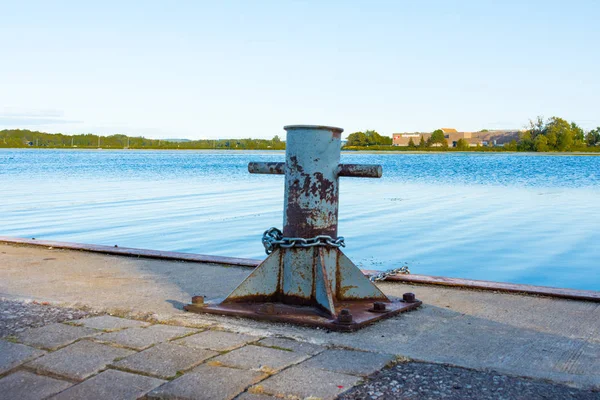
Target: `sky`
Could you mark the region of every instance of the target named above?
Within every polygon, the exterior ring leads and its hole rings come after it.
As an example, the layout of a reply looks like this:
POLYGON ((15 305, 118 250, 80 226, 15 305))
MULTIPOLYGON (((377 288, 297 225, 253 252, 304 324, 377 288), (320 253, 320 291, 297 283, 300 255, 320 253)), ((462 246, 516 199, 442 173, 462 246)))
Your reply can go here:
POLYGON ((284 1, 59 1, 0 0, 0 129, 26 128, 49 132, 141 135, 150 138, 269 138, 284 134, 284 124, 319 124, 343 127, 346 134, 371 128, 386 136, 396 132, 431 131, 445 126, 468 132, 483 129, 521 129, 535 116, 559 116, 591 130, 600 124, 600 1, 486 1, 399 1, 284 1))

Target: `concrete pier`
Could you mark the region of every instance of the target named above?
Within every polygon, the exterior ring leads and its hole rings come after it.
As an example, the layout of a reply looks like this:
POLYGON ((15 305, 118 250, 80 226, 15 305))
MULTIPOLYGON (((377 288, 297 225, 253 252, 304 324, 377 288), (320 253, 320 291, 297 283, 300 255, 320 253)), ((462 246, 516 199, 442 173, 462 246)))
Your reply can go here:
MULTIPOLYGON (((424 304, 418 311, 407 313, 354 333, 342 333, 209 315, 190 314, 181 309, 193 295, 203 295, 209 298, 224 297, 251 272, 250 268, 215 264, 125 257, 43 247, 0 244, 0 296, 10 299, 34 300, 59 305, 85 308, 124 317, 177 325, 191 329, 221 329, 258 338, 281 336, 318 346, 349 349, 369 352, 377 361, 381 357, 400 357, 477 369, 491 369, 509 375, 545 379, 581 388, 600 388, 600 302, 571 300, 423 285, 415 286, 399 282, 377 284, 386 295, 399 296, 408 291, 415 291, 424 304)), ((256 378, 250 373, 247 378, 251 381, 256 378)), ((377 369, 387 364, 379 362, 377 369)))

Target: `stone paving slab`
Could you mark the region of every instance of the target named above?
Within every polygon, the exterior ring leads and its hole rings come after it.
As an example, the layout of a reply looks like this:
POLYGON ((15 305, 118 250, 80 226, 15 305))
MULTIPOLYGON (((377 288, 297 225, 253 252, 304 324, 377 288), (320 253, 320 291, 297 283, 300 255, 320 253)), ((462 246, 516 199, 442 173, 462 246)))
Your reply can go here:
POLYGON ((167 382, 160 379, 109 369, 52 397, 51 400, 72 400, 76 399, 95 400, 106 400, 110 399, 127 400, 135 400, 164 383, 167 382))
POLYGON ((150 392, 147 396, 148 399, 208 400, 225 400, 232 399, 251 385, 258 382, 267 376, 266 374, 254 371, 243 370, 224 367, 219 367, 203 364, 198 367, 192 372, 165 384, 150 392))
POLYGON ((331 349, 325 351, 303 363, 302 366, 308 368, 313 368, 354 375, 366 376, 376 372, 395 360, 395 357, 391 355, 358 351, 338 349, 331 349))
POLYGON ((76 326, 60 323, 56 323, 36 328, 29 329, 17 335, 18 340, 23 343, 32 346, 49 350, 54 350, 72 343, 79 339, 91 337, 100 333, 99 331, 94 329, 76 326))
POLYGON ((32 360, 45 354, 47 352, 21 344, 14 343, 3 340, 0 340, 0 375, 5 373, 17 367, 22 364, 32 360))
POLYGON ((278 374, 270 377, 261 383, 250 388, 249 392, 257 394, 266 394, 278 397, 296 396, 302 398, 334 399, 340 394, 348 390, 361 381, 359 377, 324 370, 318 371, 298 365, 285 370, 278 374))
POLYGON ((207 349, 218 351, 227 351, 235 349, 244 345, 247 343, 257 341, 259 337, 236 333, 221 331, 208 330, 203 332, 183 338, 174 342, 175 343, 196 348, 207 349))
POLYGON ((214 351, 203 349, 195 349, 170 343, 162 343, 141 352, 132 355, 114 364, 114 367, 123 369, 135 372, 139 372, 166 379, 173 377, 180 371, 188 370, 198 365, 208 358, 218 355, 219 353, 214 351))
POLYGON ((299 353, 260 346, 248 345, 215 358, 210 361, 216 364, 238 368, 247 369, 260 370, 264 372, 271 373, 282 369, 293 364, 299 363, 309 356, 299 353))
POLYGON ((279 337, 270 337, 261 340, 257 343, 264 346, 288 350, 309 355, 315 355, 325 350, 326 348, 321 346, 305 342, 302 342, 287 338, 279 337))
POLYGON ((37 400, 44 399, 50 396, 70 387, 72 383, 45 376, 41 376, 27 371, 18 371, 0 379, 0 398, 9 400, 37 400))
POLYGON ((134 353, 133 351, 101 344, 86 340, 82 340, 52 353, 50 353, 27 364, 25 366, 40 372, 61 376, 77 381, 81 381, 98 372, 116 359, 129 356, 134 353))
POLYGON ((109 331, 121 330, 121 329, 137 327, 146 327, 150 325, 150 323, 141 321, 132 320, 108 315, 99 316, 73 321, 72 324, 100 330, 109 331))
POLYGON ((198 331, 197 329, 187 328, 178 326, 164 325, 153 325, 146 328, 131 328, 119 331, 101 334, 94 339, 98 341, 117 344, 126 347, 138 350, 143 350, 153 345, 193 333, 198 331))

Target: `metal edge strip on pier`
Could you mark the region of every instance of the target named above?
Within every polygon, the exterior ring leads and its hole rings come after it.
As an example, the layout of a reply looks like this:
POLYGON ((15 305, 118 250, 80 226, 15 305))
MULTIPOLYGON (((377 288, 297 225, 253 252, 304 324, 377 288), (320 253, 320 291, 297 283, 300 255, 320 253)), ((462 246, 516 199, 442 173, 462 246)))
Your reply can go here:
POLYGON ((224 264, 248 267, 255 267, 260 264, 260 260, 249 259, 230 257, 205 255, 181 252, 163 251, 144 249, 112 246, 87 244, 66 242, 6 237, 0 236, 0 243, 15 244, 22 244, 73 250, 84 251, 114 255, 129 256, 169 260, 185 261, 209 263, 224 264))
MULTIPOLYGON (((261 260, 177 252, 88 244, 19 238, 0 236, 0 243, 30 245, 91 252, 115 255, 139 257, 169 260, 223 264, 255 268, 260 264, 261 260)), ((386 277, 386 281, 445 286, 461 288, 537 295, 587 301, 600 302, 600 291, 570 289, 550 287, 477 280, 411 274, 409 275, 398 275, 386 277)), ((381 271, 361 270, 368 276, 381 271)))

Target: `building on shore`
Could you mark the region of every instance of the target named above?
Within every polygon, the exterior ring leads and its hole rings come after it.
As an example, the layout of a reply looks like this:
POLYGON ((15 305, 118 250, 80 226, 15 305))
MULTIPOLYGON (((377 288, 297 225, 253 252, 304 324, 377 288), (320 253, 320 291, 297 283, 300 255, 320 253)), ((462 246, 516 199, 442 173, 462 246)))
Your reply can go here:
MULTIPOLYGON (((456 147, 459 140, 463 139, 467 141, 470 147, 483 146, 503 146, 513 140, 519 140, 520 131, 516 130, 486 130, 478 132, 460 132, 453 128, 441 128, 449 147, 456 147)), ((413 133, 393 133, 393 146, 397 146, 404 147, 409 146, 411 139, 415 146, 418 146, 422 138, 426 143, 430 138, 433 133, 418 132, 413 133)))

